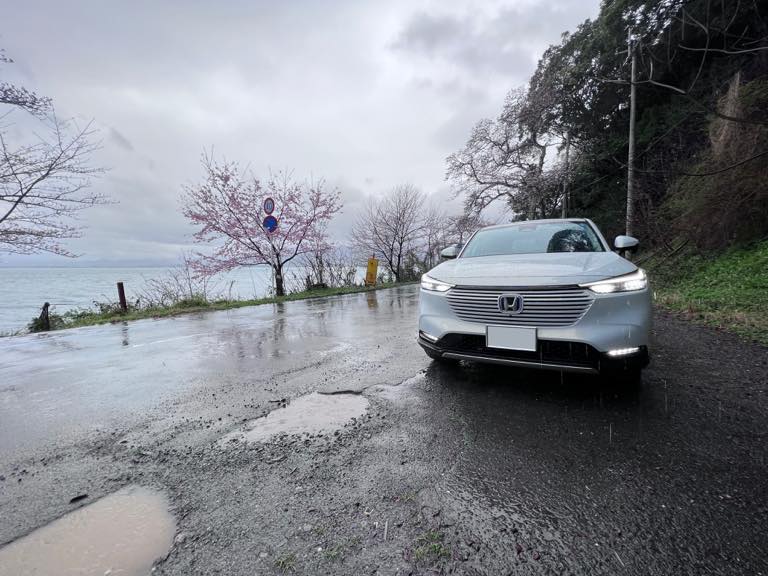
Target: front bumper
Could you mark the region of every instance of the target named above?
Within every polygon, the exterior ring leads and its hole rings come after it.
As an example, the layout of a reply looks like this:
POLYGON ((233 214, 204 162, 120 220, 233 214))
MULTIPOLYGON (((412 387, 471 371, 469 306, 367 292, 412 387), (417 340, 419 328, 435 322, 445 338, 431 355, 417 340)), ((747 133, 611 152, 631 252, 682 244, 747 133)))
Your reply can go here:
POLYGON ((620 358, 614 358, 599 352, 588 344, 567 342, 538 340, 537 351, 530 352, 494 349, 485 347, 485 336, 468 336, 456 334, 448 334, 436 342, 431 342, 420 332, 417 341, 425 350, 448 359, 463 360, 530 368, 590 374, 627 372, 641 369, 649 363, 648 347, 639 347, 637 352, 620 358))
POLYGON ((537 350, 533 352, 512 351, 487 348, 485 344, 486 322, 473 322, 460 319, 454 313, 445 294, 421 290, 418 343, 424 348, 435 354, 450 358, 565 371, 596 373, 615 369, 626 370, 645 367, 649 361, 648 344, 652 316, 650 290, 646 290, 614 294, 594 295, 594 301, 584 315, 571 326, 549 326, 537 328, 537 350), (608 355, 608 351, 637 348, 637 352, 616 358, 608 355))

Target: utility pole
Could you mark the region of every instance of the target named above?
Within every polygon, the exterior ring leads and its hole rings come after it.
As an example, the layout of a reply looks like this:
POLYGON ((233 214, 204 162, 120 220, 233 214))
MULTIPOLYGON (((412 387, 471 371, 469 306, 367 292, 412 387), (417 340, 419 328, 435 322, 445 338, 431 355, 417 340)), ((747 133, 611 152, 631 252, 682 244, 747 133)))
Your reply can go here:
POLYGON ((634 225, 634 169, 635 147, 635 128, 636 106, 636 54, 630 29, 628 32, 628 44, 629 56, 631 60, 630 95, 630 111, 629 130, 627 188, 626 225, 626 235, 632 236, 634 225))
POLYGON ((569 209, 569 178, 570 180, 569 166, 570 146, 571 142, 570 129, 566 133, 565 156, 564 176, 563 183, 563 189, 561 217, 566 219, 569 209))

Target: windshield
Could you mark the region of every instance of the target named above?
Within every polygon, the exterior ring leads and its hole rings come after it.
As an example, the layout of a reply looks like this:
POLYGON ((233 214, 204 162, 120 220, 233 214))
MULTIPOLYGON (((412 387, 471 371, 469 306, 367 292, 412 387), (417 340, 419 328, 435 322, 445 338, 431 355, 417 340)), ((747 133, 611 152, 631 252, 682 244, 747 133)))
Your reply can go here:
POLYGON ((585 222, 524 222, 510 226, 480 230, 472 238, 462 253, 461 258, 497 255, 575 252, 604 252, 604 248, 591 226, 585 222))

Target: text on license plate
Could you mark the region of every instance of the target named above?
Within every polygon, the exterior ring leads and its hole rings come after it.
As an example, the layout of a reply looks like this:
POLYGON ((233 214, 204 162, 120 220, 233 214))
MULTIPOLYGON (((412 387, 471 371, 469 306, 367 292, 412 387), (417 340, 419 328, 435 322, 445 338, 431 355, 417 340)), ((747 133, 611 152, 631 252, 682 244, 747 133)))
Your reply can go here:
POLYGON ((490 348, 494 348, 525 351, 536 351, 537 345, 537 333, 535 328, 527 328, 503 326, 492 326, 490 325, 486 327, 486 346, 490 348))

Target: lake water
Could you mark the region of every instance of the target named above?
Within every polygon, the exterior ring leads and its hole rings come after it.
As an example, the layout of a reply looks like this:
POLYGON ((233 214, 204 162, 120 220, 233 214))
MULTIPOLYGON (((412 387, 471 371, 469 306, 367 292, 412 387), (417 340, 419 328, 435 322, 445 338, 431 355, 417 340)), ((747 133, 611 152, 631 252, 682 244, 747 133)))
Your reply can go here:
MULTIPOLYGON (((0 333, 16 332, 25 328, 32 318, 38 316, 44 302, 50 302, 52 311, 60 313, 73 309, 91 307, 94 301, 114 302, 118 299, 116 285, 118 281, 124 282, 127 300, 136 301, 147 279, 159 278, 168 272, 168 268, 0 268, 0 333)), ((223 296, 241 299, 259 298, 269 295, 272 283, 271 270, 264 266, 237 269, 216 279, 215 286, 223 296)), ((299 283, 299 270, 293 273, 294 280, 287 279, 287 288, 299 283)))

